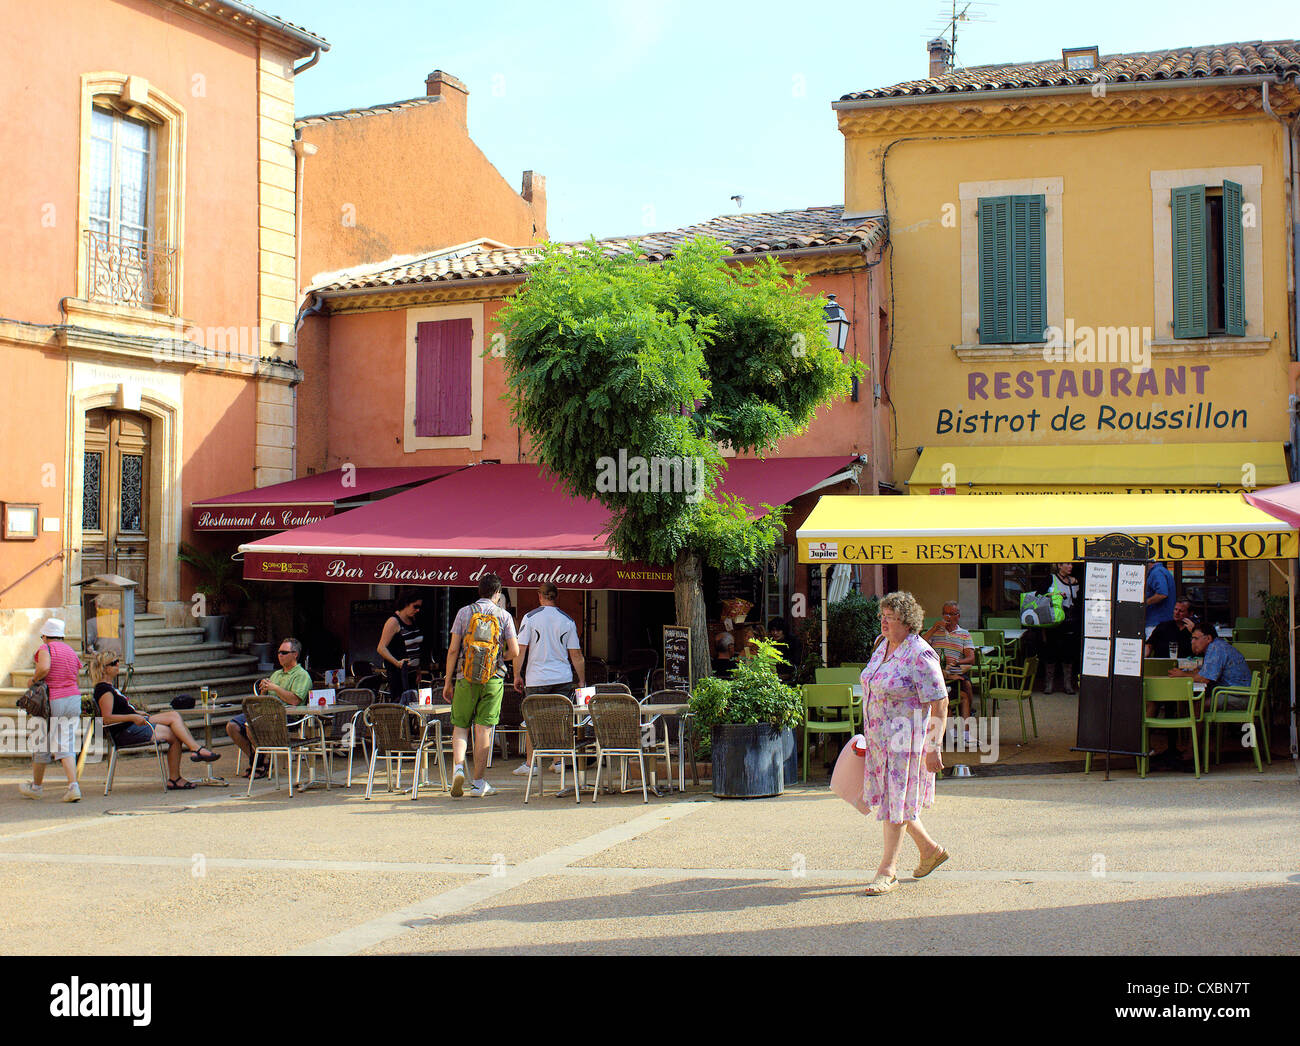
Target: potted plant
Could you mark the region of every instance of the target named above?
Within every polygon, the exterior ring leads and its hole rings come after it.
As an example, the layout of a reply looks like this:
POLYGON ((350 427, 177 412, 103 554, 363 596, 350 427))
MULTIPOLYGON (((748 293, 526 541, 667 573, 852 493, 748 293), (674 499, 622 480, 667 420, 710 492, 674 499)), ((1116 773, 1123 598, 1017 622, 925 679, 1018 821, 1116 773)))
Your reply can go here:
MULTIPOLYGON (((859 593, 850 592, 840 601, 829 604, 827 611, 827 641, 829 666, 837 666, 844 663, 868 662, 880 631, 878 597, 865 597, 859 593)), ((813 616, 805 619, 799 631, 804 653, 803 662, 796 678, 802 682, 812 682, 817 668, 822 667, 820 617, 813 616)))
POLYGON ((729 678, 713 677, 702 680, 696 687, 690 703, 699 728, 711 737, 714 795, 721 798, 757 798, 783 794, 788 762, 795 749, 793 728, 803 723, 804 711, 800 690, 780 682, 777 666, 787 664, 773 640, 754 640, 755 655, 738 661, 729 678))
POLYGON ((235 580, 240 566, 224 551, 206 551, 182 542, 178 549, 178 559, 193 568, 197 574, 196 593, 203 597, 201 603, 195 605, 195 609, 207 611, 196 615, 205 633, 205 643, 218 643, 222 641, 227 617, 228 601, 232 594, 247 597, 247 590, 235 580))

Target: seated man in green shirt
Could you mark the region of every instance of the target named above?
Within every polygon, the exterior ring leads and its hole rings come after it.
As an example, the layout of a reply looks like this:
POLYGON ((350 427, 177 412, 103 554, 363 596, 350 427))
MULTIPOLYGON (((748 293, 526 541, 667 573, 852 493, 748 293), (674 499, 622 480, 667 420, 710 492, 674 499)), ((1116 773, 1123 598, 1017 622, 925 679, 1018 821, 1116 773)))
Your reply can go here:
MULTIPOLYGON (((277 652, 280 668, 267 679, 260 680, 257 685, 257 693, 261 695, 274 695, 290 707, 305 704, 312 688, 312 682, 309 673, 297 663, 303 649, 301 642, 294 637, 287 637, 281 641, 277 652)), ((226 725, 227 734, 249 761, 251 773, 252 748, 247 733, 247 717, 241 714, 232 718, 226 725)), ((265 776, 266 767, 258 767, 257 777, 265 776)))

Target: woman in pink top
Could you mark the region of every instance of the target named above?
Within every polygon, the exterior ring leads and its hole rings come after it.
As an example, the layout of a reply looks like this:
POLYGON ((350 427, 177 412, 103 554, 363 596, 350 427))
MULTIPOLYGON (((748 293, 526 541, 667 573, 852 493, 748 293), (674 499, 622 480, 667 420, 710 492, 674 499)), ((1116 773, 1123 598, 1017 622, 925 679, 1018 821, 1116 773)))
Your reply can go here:
POLYGON ((65 623, 58 619, 49 619, 41 628, 42 645, 34 657, 36 667, 32 682, 45 682, 49 690, 50 718, 48 725, 47 744, 44 749, 33 753, 32 782, 19 784, 20 794, 32 800, 43 796, 43 779, 47 765, 57 760, 61 763, 68 781, 68 788, 62 798, 66 802, 80 801, 81 793, 77 781, 75 761, 75 731, 81 715, 81 690, 78 677, 82 667, 75 650, 64 641, 65 623))
POLYGON ((884 822, 884 849, 878 871, 865 893, 875 896, 893 890, 898 882, 895 873, 904 829, 917 845, 923 859, 912 875, 919 880, 948 859, 948 852, 928 835, 920 819, 920 810, 933 806, 935 773, 943 768, 939 749, 947 713, 947 690, 937 653, 918 635, 923 623, 923 610, 910 593, 896 592, 883 597, 880 604, 882 636, 860 678, 863 688, 864 737, 866 742, 863 801, 877 810, 877 819, 884 822))

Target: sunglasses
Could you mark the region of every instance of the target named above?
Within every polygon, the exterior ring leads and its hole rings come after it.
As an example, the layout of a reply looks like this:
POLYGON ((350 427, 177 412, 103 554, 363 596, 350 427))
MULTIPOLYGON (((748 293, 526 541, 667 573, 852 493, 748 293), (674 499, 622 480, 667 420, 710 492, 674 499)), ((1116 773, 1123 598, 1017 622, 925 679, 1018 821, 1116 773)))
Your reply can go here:
POLYGON ((111 667, 120 666, 120 659, 116 659, 108 662, 108 666, 111 667))
POLYGON ((289 649, 289 650, 282 649, 276 652, 282 656, 287 656, 293 653, 293 650, 289 649))

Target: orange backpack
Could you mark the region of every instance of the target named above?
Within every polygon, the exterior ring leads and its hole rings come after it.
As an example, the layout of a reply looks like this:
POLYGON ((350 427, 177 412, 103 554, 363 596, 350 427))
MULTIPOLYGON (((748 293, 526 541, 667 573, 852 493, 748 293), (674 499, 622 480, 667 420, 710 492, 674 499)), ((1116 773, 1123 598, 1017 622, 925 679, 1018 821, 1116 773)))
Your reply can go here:
POLYGON ((480 684, 489 682, 495 674, 500 643, 501 624, 497 616, 491 612, 475 611, 470 618, 462 644, 461 674, 468 682, 480 684))

